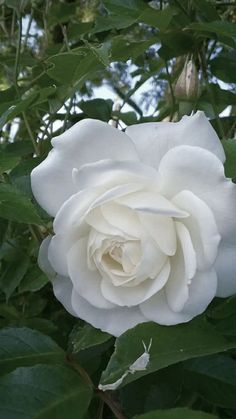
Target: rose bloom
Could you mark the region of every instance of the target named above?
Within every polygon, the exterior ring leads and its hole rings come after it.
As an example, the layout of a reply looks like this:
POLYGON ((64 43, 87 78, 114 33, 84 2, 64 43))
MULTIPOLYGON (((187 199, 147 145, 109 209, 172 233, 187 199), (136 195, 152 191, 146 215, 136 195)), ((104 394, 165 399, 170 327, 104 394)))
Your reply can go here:
POLYGON ((32 190, 37 201, 54 219, 54 235, 45 239, 40 247, 39 264, 52 281, 55 296, 64 306, 68 312, 115 336, 140 323, 150 321, 165 325, 171 325, 187 322, 204 311, 215 296, 224 297, 232 295, 236 290, 236 241, 235 236, 236 224, 234 211, 236 199, 236 187, 224 174, 225 153, 215 132, 201 111, 192 116, 186 116, 179 122, 146 123, 128 127, 125 133, 101 121, 89 119, 82 120, 67 131, 52 140, 53 149, 48 156, 32 173, 32 190))

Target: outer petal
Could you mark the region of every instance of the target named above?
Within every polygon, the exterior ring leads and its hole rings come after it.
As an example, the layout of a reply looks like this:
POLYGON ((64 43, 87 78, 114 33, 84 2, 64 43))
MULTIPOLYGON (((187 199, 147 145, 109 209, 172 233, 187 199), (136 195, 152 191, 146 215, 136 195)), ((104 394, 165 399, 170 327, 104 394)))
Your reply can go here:
POLYGON ((140 158, 144 163, 153 167, 158 168, 160 161, 167 152, 174 147, 181 145, 187 145, 196 146, 207 149, 213 153, 224 163, 225 157, 224 150, 216 133, 202 111, 198 111, 194 116, 184 116, 180 122, 170 122, 148 123, 134 125, 127 128, 126 132, 130 137, 134 143, 139 153, 140 158))
POLYGON ((79 169, 82 165, 104 159, 127 160, 139 160, 135 147, 126 134, 101 121, 87 119, 79 122, 60 136, 56 137, 52 140, 53 149, 45 160, 32 171, 31 178, 32 189, 35 197, 39 203, 50 215, 55 216, 60 207, 70 196, 76 192, 76 188, 72 181, 72 172, 73 168, 79 169))
POLYGON ((85 300, 76 293, 75 288, 72 293, 72 303, 73 309, 78 317, 92 324, 93 326, 111 334, 115 336, 119 336, 120 335, 129 329, 141 323, 148 321, 142 313, 138 307, 127 308, 125 307, 108 310, 99 309, 91 305, 85 300))
POLYGON ((200 314, 205 310, 216 294, 217 282, 217 277, 214 270, 209 270, 207 271, 197 273, 192 282, 189 288, 189 298, 181 312, 175 312, 171 310, 167 302, 164 290, 159 292, 149 300, 141 304, 140 308, 142 312, 147 319, 151 320, 163 325, 172 325, 189 321, 194 317, 200 314))
POLYGON ((56 297, 64 306, 71 315, 76 316, 76 314, 72 307, 71 301, 72 287, 72 283, 70 278, 61 276, 56 274, 51 265, 48 259, 48 248, 52 239, 49 235, 47 238, 43 240, 40 247, 38 259, 38 263, 43 272, 47 275, 52 282, 53 286, 53 290, 56 297))
POLYGON ((225 178, 223 165, 218 158, 208 151, 197 147, 181 146, 172 149, 165 155, 161 162, 159 169, 161 176, 161 191, 169 198, 184 190, 188 190, 192 192, 209 206, 214 215, 219 232, 223 239, 236 244, 235 236, 236 228, 234 209, 236 206, 236 185, 232 183, 229 179, 225 178))

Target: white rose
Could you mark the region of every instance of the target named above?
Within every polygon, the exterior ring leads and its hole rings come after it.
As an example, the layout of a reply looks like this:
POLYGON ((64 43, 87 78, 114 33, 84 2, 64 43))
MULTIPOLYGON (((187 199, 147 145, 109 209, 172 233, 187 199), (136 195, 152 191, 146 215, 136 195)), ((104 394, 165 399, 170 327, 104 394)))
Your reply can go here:
POLYGON ((41 247, 39 263, 52 280, 55 296, 72 315, 83 319, 95 326, 116 336, 141 322, 152 321, 165 325, 171 325, 188 321, 203 312, 215 296, 226 297, 236 292, 236 224, 234 211, 236 200, 236 187, 230 180, 225 178, 223 163, 225 159, 224 151, 215 132, 202 112, 198 112, 193 116, 184 118, 178 123, 165 122, 140 124, 128 127, 124 133, 103 122, 89 119, 81 121, 52 141, 53 149, 48 156, 32 173, 32 189, 35 197, 41 206, 54 218, 54 236, 45 240, 41 247))

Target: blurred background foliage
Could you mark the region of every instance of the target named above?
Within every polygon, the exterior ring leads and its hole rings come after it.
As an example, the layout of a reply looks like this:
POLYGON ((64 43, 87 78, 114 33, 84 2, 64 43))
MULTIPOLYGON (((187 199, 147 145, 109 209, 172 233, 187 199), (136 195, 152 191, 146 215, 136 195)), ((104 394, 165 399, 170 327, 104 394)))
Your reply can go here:
POLYGON ((37 266, 38 249, 42 240, 51 230, 51 220, 34 201, 30 187, 30 172, 49 153, 51 137, 61 133, 79 120, 89 117, 111 122, 121 129, 130 124, 152 121, 177 121, 185 114, 198 110, 205 112, 223 143, 227 158, 225 168, 227 176, 236 179, 236 1, 194 0, 0 0, 0 178, 0 374, 0 419, 57 418, 124 418, 139 417, 145 419, 236 419, 236 365, 234 360, 236 343, 236 311, 235 298, 214 301, 205 315, 187 325, 166 328, 151 324, 139 327, 117 340, 117 348, 106 370, 107 363, 114 349, 114 339, 71 317, 55 299, 47 279, 37 266), (103 393, 96 389, 102 370, 104 383, 113 375, 121 376, 127 361, 131 363, 143 352, 140 343, 145 332, 147 341, 156 334, 159 343, 152 349, 157 355, 151 369, 129 378, 130 383, 115 393, 103 393), (172 356, 164 356, 172 347, 172 356))

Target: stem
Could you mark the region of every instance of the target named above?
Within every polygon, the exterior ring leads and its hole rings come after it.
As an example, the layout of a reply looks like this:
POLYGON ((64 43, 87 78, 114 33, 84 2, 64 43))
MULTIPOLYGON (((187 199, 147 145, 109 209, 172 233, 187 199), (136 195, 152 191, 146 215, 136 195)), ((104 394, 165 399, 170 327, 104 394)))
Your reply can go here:
POLYGON ((69 364, 75 371, 79 373, 79 375, 83 378, 85 382, 90 388, 94 389, 94 385, 90 377, 84 368, 83 368, 79 365, 77 361, 75 361, 71 355, 67 355, 66 358, 66 360, 69 364))
POLYGON ((18 16, 19 23, 18 36, 18 38, 16 52, 15 64, 14 69, 14 83, 16 87, 17 89, 18 87, 18 76, 19 70, 20 54, 21 48, 22 30, 22 21, 20 13, 18 16))
POLYGON ((83 378, 85 382, 91 389, 95 390, 96 393, 101 400, 105 403, 106 403, 117 419, 126 419, 119 407, 112 399, 109 393, 108 392, 104 392, 98 389, 96 389, 90 377, 85 369, 79 365, 77 361, 75 361, 71 355, 67 355, 66 360, 71 367, 83 378))
POLYGON ((62 133, 66 130, 67 124, 67 120, 71 110, 73 106, 74 96, 74 94, 70 99, 68 106, 66 110, 66 112, 63 124, 61 131, 62 133))
POLYGON ((22 112, 22 114, 26 128, 28 132, 30 138, 33 145, 36 156, 40 156, 39 155, 38 145, 34 137, 33 133, 31 129, 27 118, 25 112, 22 112))
POLYGON ((170 121, 172 121, 174 115, 175 107, 175 99, 174 92, 171 79, 171 75, 170 75, 167 62, 165 62, 165 66, 167 75, 168 82, 170 90, 171 96, 172 105, 171 108, 170 121))
POLYGON ((113 401, 109 394, 109 393, 98 390, 97 389, 97 394, 107 405, 113 413, 116 418, 119 419, 126 419, 122 412, 120 410, 116 403, 113 401))

